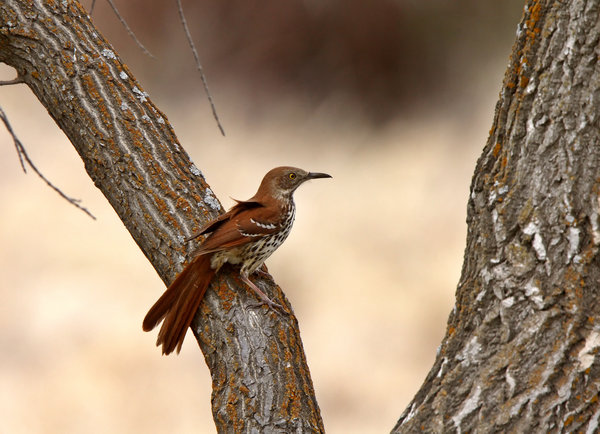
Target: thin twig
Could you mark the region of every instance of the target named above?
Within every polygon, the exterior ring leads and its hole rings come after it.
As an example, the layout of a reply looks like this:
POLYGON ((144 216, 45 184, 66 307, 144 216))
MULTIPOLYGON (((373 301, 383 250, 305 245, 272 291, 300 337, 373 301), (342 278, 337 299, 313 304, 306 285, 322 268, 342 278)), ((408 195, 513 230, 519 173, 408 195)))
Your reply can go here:
POLYGON ((152 58, 155 58, 144 46, 138 39, 119 12, 115 4, 112 0, 107 0, 107 1, 120 21, 123 26, 142 51, 148 56, 152 58))
POLYGON ((92 0, 91 6, 89 14, 90 18, 91 17, 93 13, 96 1, 97 0, 92 0))
POLYGON ((11 125, 8 120, 2 108, 0 108, 0 117, 3 121, 10 135, 12 136, 22 169, 27 174, 27 171, 24 163, 22 151, 23 147, 20 141, 17 137, 13 130, 11 125))
POLYGON ((224 128, 221 123, 217 114, 216 110, 208 85, 203 69, 200 62, 199 57, 186 21, 182 7, 181 0, 177 0, 178 9, 181 21, 189 44, 194 56, 196 63, 197 68, 199 72, 207 97, 209 101, 214 118, 222 135, 225 136, 224 128))
POLYGON ((11 80, 4 81, 0 81, 0 86, 9 85, 19 84, 24 82, 23 78, 19 76, 18 75, 15 79, 11 80))
POLYGON ((64 194, 59 188, 55 186, 38 170, 29 157, 23 145, 17 137, 12 128, 2 108, 0 108, 0 118, 3 122, 9 133, 12 137, 18 154, 22 169, 26 174, 25 162, 29 165, 38 176, 50 187, 71 204, 78 208, 95 220, 97 218, 88 210, 79 204, 80 200, 71 198, 64 194))

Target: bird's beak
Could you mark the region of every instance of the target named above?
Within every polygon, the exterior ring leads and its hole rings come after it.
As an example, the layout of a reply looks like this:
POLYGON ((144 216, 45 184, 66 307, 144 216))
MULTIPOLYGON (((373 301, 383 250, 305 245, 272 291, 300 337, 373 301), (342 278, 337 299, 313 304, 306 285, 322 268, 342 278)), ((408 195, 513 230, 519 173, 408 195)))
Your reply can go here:
POLYGON ((325 178, 332 178, 332 176, 328 174, 322 173, 313 172, 309 172, 306 176, 307 181, 308 180, 310 179, 325 178))

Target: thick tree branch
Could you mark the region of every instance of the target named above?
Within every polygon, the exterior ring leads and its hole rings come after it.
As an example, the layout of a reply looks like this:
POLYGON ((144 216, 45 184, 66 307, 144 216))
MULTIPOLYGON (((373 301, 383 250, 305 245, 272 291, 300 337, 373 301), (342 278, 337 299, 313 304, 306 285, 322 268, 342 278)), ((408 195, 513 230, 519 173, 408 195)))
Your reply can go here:
MULTIPOLYGON (((68 137, 85 163, 86 171, 114 208, 138 245, 166 284, 173 279, 193 248, 182 241, 207 219, 217 215, 222 209, 199 171, 182 148, 166 118, 151 101, 131 72, 121 61, 112 47, 92 24, 83 8, 76 1, 6 0, 0 3, 0 60, 14 67, 68 137)), ((225 269, 209 292, 196 319, 194 331, 210 368, 214 386, 212 404, 218 432, 244 431, 269 432, 321 432, 323 427, 303 350, 297 323, 293 316, 281 318, 265 309, 257 310, 244 308, 254 300, 236 276, 225 269)), ((289 304, 277 286, 263 279, 271 296, 281 303, 289 304)), ((157 288, 154 295, 158 295, 164 288, 157 288)))
POLYGON ((491 134, 474 173, 468 205, 468 235, 462 274, 456 293, 456 306, 449 318, 446 335, 427 379, 394 428, 394 433, 433 432, 597 432, 599 425, 600 360, 597 353, 600 346, 600 272, 598 254, 600 243, 600 133, 598 112, 600 105, 600 70, 597 57, 600 38, 600 9, 597 2, 561 2, 528 0, 500 95, 491 134))

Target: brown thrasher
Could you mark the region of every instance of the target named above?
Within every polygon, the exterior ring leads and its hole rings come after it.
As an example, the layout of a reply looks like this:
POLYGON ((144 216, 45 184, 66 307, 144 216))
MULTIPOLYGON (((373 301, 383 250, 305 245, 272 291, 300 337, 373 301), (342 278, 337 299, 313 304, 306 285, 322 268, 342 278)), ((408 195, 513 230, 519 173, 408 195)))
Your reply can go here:
POLYGON ((267 305, 271 308, 283 310, 282 306, 274 302, 249 279, 249 275, 258 270, 267 258, 282 244, 289 234, 295 217, 294 191, 307 180, 319 178, 331 178, 329 174, 308 172, 295 167, 278 167, 266 173, 256 194, 248 201, 239 201, 227 212, 206 224, 199 232, 185 241, 189 241, 205 234, 209 234, 199 248, 194 258, 173 281, 164 293, 150 309, 143 321, 143 331, 150 331, 162 320, 164 320, 159 332, 156 345, 162 345, 162 354, 168 354, 175 350, 179 353, 188 328, 191 324, 207 289, 219 269, 224 263, 241 264, 240 277, 256 294, 262 300, 258 305, 267 305))

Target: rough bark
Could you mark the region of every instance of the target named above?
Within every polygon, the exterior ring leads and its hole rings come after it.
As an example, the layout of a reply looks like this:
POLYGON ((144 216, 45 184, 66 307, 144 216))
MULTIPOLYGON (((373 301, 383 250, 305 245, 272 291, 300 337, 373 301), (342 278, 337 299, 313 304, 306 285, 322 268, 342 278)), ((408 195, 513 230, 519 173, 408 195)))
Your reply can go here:
POLYGON ((600 344, 600 303, 598 247, 600 243, 599 200, 600 163, 600 135, 598 113, 600 105, 600 69, 598 65, 600 33, 599 1, 554 2, 529 0, 517 32, 517 38, 503 84, 490 137, 477 164, 468 203, 468 234, 463 268, 456 294, 456 302, 435 362, 422 387, 399 420, 392 432, 598 432, 599 414, 600 363, 597 354, 600 344))
MULTIPOLYGON (((179 144, 166 116, 159 111, 111 46, 94 26, 79 3, 71 0, 3 0, 0 4, 0 61, 14 67, 68 137, 83 160, 89 175, 111 204, 139 246, 165 283, 171 282, 191 252, 183 240, 205 221, 221 212, 221 207, 199 171, 179 144)), ((264 309, 246 309, 247 305, 256 301, 230 269, 225 269, 209 292, 194 325, 194 332, 210 369, 213 381, 212 408, 218 432, 322 432, 323 428, 295 317, 278 316, 264 309)), ((273 282, 263 278, 261 284, 280 303, 289 304, 280 290, 273 282)))

